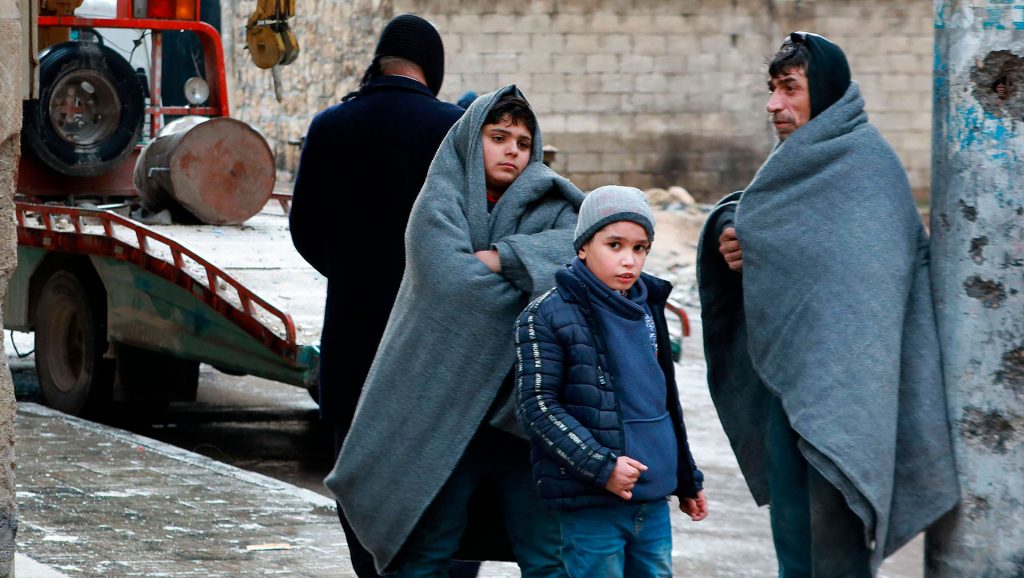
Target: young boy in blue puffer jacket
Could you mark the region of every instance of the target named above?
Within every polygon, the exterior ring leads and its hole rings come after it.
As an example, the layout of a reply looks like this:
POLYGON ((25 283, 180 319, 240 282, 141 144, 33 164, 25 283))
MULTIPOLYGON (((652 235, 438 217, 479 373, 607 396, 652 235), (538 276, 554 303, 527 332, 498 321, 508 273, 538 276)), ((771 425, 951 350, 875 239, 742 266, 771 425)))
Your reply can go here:
POLYGON ((531 439, 534 477, 545 504, 559 512, 565 565, 572 578, 671 576, 671 529, 667 496, 679 495, 681 510, 697 522, 709 514, 701 472, 697 468, 689 448, 676 384, 664 309, 671 287, 670 283, 641 272, 654 236, 654 217, 643 193, 631 187, 607 186, 592 191, 583 202, 573 240, 578 259, 556 274, 556 287, 531 303, 515 323, 517 418, 531 439))

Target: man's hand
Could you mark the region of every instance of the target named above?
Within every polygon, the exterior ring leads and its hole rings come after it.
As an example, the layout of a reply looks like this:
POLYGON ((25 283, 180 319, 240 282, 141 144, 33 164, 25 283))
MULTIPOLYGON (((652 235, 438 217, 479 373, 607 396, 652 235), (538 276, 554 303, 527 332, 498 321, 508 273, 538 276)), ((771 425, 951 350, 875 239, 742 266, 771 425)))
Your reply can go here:
POLYGON ((500 273, 501 267, 499 253, 497 250, 482 250, 474 253, 475 256, 494 273, 500 273))
POLYGON ((631 458, 624 456, 617 458, 615 467, 605 486, 607 490, 617 495, 626 500, 630 500, 632 496, 632 490, 635 486, 642 472, 646 471, 648 467, 640 462, 631 458))
POLYGON ((719 249, 723 256, 729 268, 734 271, 741 272, 743 265, 743 256, 741 246, 736 234, 735 228, 730 227, 725 229, 719 239, 720 245, 719 249))
POLYGON ((707 517, 709 512, 707 499, 703 490, 700 490, 695 498, 680 498, 680 510, 691 518, 695 522, 703 520, 707 517))

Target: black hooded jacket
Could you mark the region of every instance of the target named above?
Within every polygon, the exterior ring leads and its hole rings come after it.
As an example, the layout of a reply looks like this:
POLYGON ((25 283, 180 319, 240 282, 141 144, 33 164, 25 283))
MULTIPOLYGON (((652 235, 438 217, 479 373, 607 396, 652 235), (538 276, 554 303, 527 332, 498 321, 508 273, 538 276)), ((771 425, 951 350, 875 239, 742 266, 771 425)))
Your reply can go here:
POLYGON ((316 114, 309 128, 296 176, 290 222, 292 240, 299 253, 329 280, 321 346, 319 396, 321 416, 339 425, 349 425, 401 281, 405 265, 404 234, 410 211, 438 147, 452 125, 465 112, 457 106, 439 101, 428 87, 410 78, 392 75, 375 78, 354 97, 316 114))

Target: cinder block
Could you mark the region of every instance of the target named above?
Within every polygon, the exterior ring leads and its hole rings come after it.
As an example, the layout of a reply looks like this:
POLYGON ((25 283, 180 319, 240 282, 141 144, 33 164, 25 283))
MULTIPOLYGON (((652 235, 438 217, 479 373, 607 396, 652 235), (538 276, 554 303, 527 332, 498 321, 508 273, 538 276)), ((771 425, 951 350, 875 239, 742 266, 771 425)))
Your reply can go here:
POLYGON ((563 112, 557 109, 554 105, 555 96, 549 93, 536 92, 529 86, 520 86, 535 113, 540 117, 545 116, 554 112, 563 112))
POLYGON ((650 56, 639 54, 626 54, 621 57, 620 65, 623 71, 638 74, 649 73, 653 70, 654 58, 650 56))
POLYGON ((664 74, 640 74, 635 77, 635 87, 637 92, 644 93, 658 93, 665 92, 668 87, 665 75, 664 74))
POLYGON ((652 32, 653 22, 656 17, 649 14, 640 14, 632 13, 618 18, 618 29, 625 33, 633 34, 637 39, 652 32))
POLYGON ((596 33, 613 33, 621 31, 621 21, 619 17, 616 13, 606 9, 599 9, 590 15, 589 26, 589 31, 596 33))
POLYGON ((565 77, 565 90, 568 92, 583 93, 588 92, 585 88, 586 80, 585 82, 586 75, 575 73, 569 73, 564 75, 565 77))
POLYGON ((594 34, 567 34, 565 38, 565 50, 570 53, 580 53, 590 55, 602 52, 600 45, 601 36, 594 34))
POLYGON ((570 13, 554 12, 551 18, 552 25, 551 30, 554 32, 559 32, 569 34, 582 34, 590 32, 588 24, 590 18, 580 13, 570 13))
POLYGON ((462 50, 469 53, 490 54, 502 51, 495 41, 495 36, 492 34, 464 34, 462 37, 462 50))
POLYGON ((609 152, 600 154, 602 170, 607 171, 620 172, 633 171, 637 169, 634 155, 623 152, 609 152))
POLYGON ((586 72, 586 56, 581 54, 575 54, 553 53, 551 68, 551 72, 558 72, 574 74, 581 74, 586 72))
POLYGON ((448 73, 477 73, 483 71, 486 66, 486 60, 490 55, 485 55, 475 52, 462 51, 456 52, 449 50, 445 52, 449 57, 446 67, 446 72, 445 83, 449 82, 448 73))
POLYGON ((727 52, 733 49, 729 35, 716 33, 704 35, 699 36, 700 53, 710 53, 714 54, 727 52))
POLYGON ((626 34, 608 34, 601 41, 602 50, 606 52, 621 54, 627 54, 633 52, 633 36, 626 34))
POLYGON ((626 93, 631 92, 635 89, 634 82, 634 76, 626 74, 605 73, 601 75, 601 92, 612 93, 626 93))
POLYGON ((564 93, 567 90, 566 85, 566 74, 562 73, 541 72, 533 74, 531 78, 531 87, 533 91, 538 92, 558 94, 564 93))
POLYGON ((622 102, 624 95, 618 94, 596 93, 583 95, 583 110, 600 115, 616 114, 623 110, 622 102))
POLYGON ((531 13, 550 15, 555 11, 555 0, 531 0, 529 3, 529 9, 531 13))
POLYGON ((568 122, 565 114, 550 113, 538 118, 543 128, 545 138, 545 142, 549 142, 547 136, 549 131, 554 133, 565 132, 568 122))
POLYGON ((619 72, 619 56, 611 54, 590 54, 586 56, 586 71, 592 73, 619 72))
POLYGON ((633 171, 622 175, 622 180, 621 184, 645 190, 655 187, 655 176, 650 173, 646 172, 633 171))
POLYGON ((498 75, 493 73, 476 73, 474 74, 464 74, 463 77, 464 88, 467 90, 472 90, 480 94, 490 92, 502 87, 506 83, 500 83, 498 75))
POLYGON ((599 120, 595 115, 585 114, 567 114, 566 117, 566 126, 567 132, 580 133, 595 133, 600 131, 599 120))
POLYGON ((692 54, 686 57, 687 65, 686 71, 692 75, 701 75, 713 73, 718 70, 718 66, 717 59, 715 54, 692 54))
POLYGON ((500 75, 507 75, 515 73, 519 71, 517 64, 517 55, 513 54, 506 54, 488 54, 483 57, 483 64, 481 70, 500 75))
POLYGON ((520 16, 515 22, 514 29, 519 32, 526 33, 549 33, 552 29, 552 19, 550 13, 531 13, 520 16))
POLYGON ((910 54, 888 54, 886 60, 886 68, 892 72, 902 72, 911 73, 919 71, 921 68, 920 58, 910 54))
POLYGON ((600 171, 602 167, 601 162, 601 158, 599 154, 585 153, 575 153, 569 155, 567 159, 567 171, 574 173, 591 173, 600 171))
POLYGON ((872 43, 872 49, 886 53, 906 53, 910 51, 911 40, 907 35, 887 34, 882 36, 872 43))
POLYGON ((531 38, 529 34, 523 33, 516 33, 512 34, 499 34, 492 36, 494 44, 498 47, 497 51, 504 52, 528 52, 531 48, 531 38))
POLYGON ((637 132, 644 133, 663 134, 671 129, 670 123, 666 116, 661 114, 635 114, 634 129, 637 132))
POLYGON ((684 34, 688 31, 694 31, 693 27, 688 26, 686 17, 678 14, 664 13, 656 15, 653 20, 650 31, 653 33, 676 34, 684 34))
POLYGON ((551 69, 551 63, 552 55, 545 53, 535 53, 531 51, 526 51, 515 55, 516 71, 522 74, 532 75, 535 71, 546 71, 551 69))
POLYGON ((479 32, 490 33, 499 33, 509 31, 512 23, 508 15, 504 14, 490 13, 492 14, 484 14, 480 16, 480 25, 479 32))
POLYGON ((532 36, 531 50, 536 53, 561 54, 565 49, 565 35, 558 33, 534 33, 532 36))
POLYGON ((452 14, 448 19, 447 26, 439 29, 444 35, 463 33, 478 33, 482 30, 481 22, 481 18, 478 14, 466 13, 452 14))
POLYGON ((552 109, 560 113, 565 114, 580 113, 585 110, 584 101, 584 95, 576 93, 561 93, 552 95, 552 109))
POLYGON ((658 73, 669 75, 677 75, 684 74, 689 72, 689 64, 686 56, 673 54, 654 56, 653 59, 652 71, 658 73))
POLYGON ((668 50, 668 41, 669 37, 665 35, 648 35, 640 34, 633 37, 633 43, 634 47, 633 51, 635 54, 652 55, 656 55, 665 54, 668 50))

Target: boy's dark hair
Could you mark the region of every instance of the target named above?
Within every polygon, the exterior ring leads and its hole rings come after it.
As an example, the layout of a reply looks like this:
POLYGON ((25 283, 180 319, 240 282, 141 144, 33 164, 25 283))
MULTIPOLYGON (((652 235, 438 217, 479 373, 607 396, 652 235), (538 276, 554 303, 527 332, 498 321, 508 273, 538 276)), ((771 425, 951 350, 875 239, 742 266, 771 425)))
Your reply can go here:
POLYGON ((536 124, 535 116, 529 104, 524 98, 510 94, 500 98, 491 109, 485 119, 483 124, 497 124, 506 117, 511 121, 511 124, 521 124, 529 130, 532 136, 535 136, 536 124))
POLYGON ((811 58, 811 53, 806 43, 802 42, 794 42, 791 37, 787 37, 781 48, 772 58, 769 64, 768 74, 770 78, 775 78, 783 75, 793 69, 798 69, 803 70, 806 74, 811 58))

